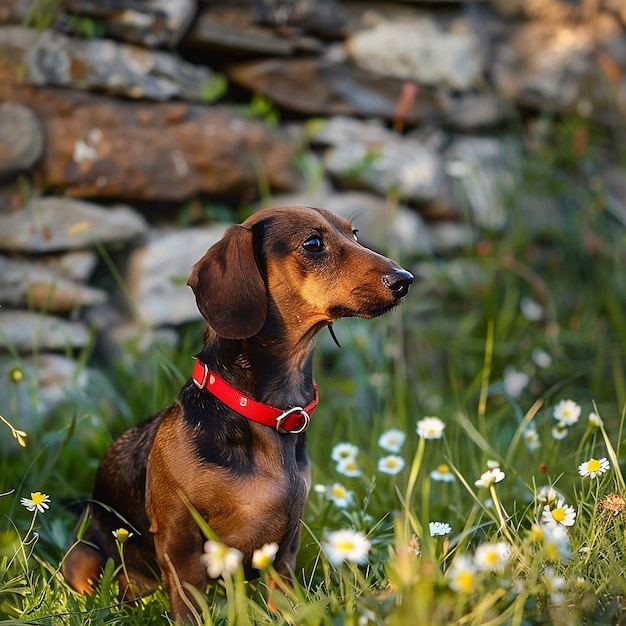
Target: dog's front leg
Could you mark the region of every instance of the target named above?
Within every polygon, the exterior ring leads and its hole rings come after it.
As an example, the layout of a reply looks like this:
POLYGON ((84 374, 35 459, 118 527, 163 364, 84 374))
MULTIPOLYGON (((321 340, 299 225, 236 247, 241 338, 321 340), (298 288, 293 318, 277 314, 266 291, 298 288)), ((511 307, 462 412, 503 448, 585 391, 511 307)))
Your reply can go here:
POLYGON ((177 623, 194 622, 193 615, 196 606, 190 595, 185 589, 186 584, 194 587, 204 594, 208 581, 207 571, 201 559, 202 553, 203 539, 198 527, 186 510, 186 517, 180 516, 175 522, 172 515, 167 515, 167 525, 155 523, 157 531, 154 536, 156 553, 161 573, 163 586, 169 596, 173 616, 177 623))

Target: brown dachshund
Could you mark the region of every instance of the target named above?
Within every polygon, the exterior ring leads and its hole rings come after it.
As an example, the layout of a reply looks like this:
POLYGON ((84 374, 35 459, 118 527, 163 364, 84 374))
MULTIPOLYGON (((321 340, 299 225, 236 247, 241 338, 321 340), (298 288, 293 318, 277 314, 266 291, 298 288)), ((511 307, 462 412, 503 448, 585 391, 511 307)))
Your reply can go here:
POLYGON ((280 546, 273 565, 286 578, 293 572, 300 539, 300 522, 311 481, 303 434, 318 399, 312 376, 312 352, 317 331, 343 317, 373 318, 394 308, 406 294, 414 277, 392 261, 358 244, 350 222, 326 210, 304 207, 285 207, 260 210, 240 225, 231 227, 193 268, 189 281, 199 309, 208 324, 192 378, 184 385, 171 406, 126 432, 110 446, 97 472, 93 499, 83 515, 92 518, 83 540, 75 545, 62 564, 63 576, 76 591, 90 593, 108 557, 120 563, 113 531, 123 526, 134 534, 123 546, 128 577, 119 575, 121 597, 134 598, 154 591, 160 579, 169 595, 173 614, 179 622, 191 618, 191 598, 180 594, 185 582, 204 592, 209 578, 202 559, 204 539, 187 506, 185 499, 201 514, 224 544, 242 551, 246 576, 255 577, 251 562, 253 551, 272 541, 280 546))

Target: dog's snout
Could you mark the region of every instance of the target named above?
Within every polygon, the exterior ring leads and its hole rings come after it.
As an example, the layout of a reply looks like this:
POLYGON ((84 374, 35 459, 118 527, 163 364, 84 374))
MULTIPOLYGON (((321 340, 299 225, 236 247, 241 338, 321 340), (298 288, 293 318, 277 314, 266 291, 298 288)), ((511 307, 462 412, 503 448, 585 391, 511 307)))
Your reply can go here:
POLYGON ((383 282, 385 285, 392 293, 395 298, 403 298, 408 292, 410 286, 414 280, 414 276, 409 272, 403 269, 399 268, 383 276, 383 282))

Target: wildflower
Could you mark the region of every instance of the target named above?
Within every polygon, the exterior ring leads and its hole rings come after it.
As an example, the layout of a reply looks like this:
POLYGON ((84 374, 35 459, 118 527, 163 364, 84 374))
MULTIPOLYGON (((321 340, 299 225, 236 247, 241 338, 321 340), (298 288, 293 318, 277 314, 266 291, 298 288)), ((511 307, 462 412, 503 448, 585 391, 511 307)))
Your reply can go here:
POLYGON ((40 492, 31 492, 31 499, 25 498, 26 497, 21 498, 20 502, 28 511, 32 512, 36 510, 43 514, 49 507, 50 500, 49 496, 40 492))
POLYGON ((508 367, 504 370, 503 385, 505 393, 512 398, 519 398, 524 389, 528 386, 530 379, 528 375, 524 372, 517 371, 512 367, 508 367))
POLYGON ((562 590, 565 588, 565 578, 556 575, 552 567, 547 567, 544 572, 543 579, 551 600, 555 604, 560 604, 564 598, 562 590))
POLYGON ((331 455, 332 460, 338 463, 344 460, 349 459, 356 459, 359 449, 356 445, 345 442, 343 442, 335 445, 332 450, 331 455))
POLYGON ((566 504, 563 499, 559 499, 554 506, 546 505, 542 513, 541 522, 549 528, 553 528, 559 525, 566 527, 572 526, 575 522, 576 514, 574 508, 566 504))
POLYGON ((124 528, 119 528, 119 529, 112 531, 113 536, 119 544, 124 544, 128 539, 135 534, 124 528))
POLYGON ((405 462, 403 458, 399 456, 395 455, 389 455, 379 459, 378 465, 378 469, 380 472, 392 475, 398 474, 405 466, 405 462))
POLYGON ((579 404, 571 399, 566 399, 560 401, 555 407, 553 411, 553 417, 556 419, 560 426, 573 426, 578 420, 581 413, 581 408, 579 404))
POLYGON ((609 470, 610 468, 610 464, 607 458, 603 458, 599 460, 593 458, 588 461, 581 463, 578 469, 580 476, 588 476, 593 479, 609 470))
POLYGON ((274 560, 279 548, 278 544, 275 542, 266 544, 261 548, 254 551, 252 559, 252 566, 257 569, 261 570, 267 568, 274 560))
POLYGON ((329 561, 334 565, 338 565, 345 561, 361 564, 366 562, 371 546, 370 542, 361 531, 354 531, 350 529, 343 529, 327 533, 323 541, 323 547, 329 561))
POLYGON ((452 530, 451 526, 446 523, 437 521, 435 522, 429 522, 429 530, 430 536, 443 536, 449 534, 452 530))
POLYGON ((536 499, 545 504, 554 504, 558 499, 565 500, 562 493, 558 491, 551 485, 545 485, 539 488, 537 492, 536 499))
POLYGON ((616 517, 626 512, 626 499, 618 493, 610 493, 598 502, 598 508, 599 510, 610 514, 616 517))
POLYGON ((454 475, 447 464, 439 464, 436 469, 431 471, 430 474, 431 479, 436 480, 434 481, 453 482, 454 480, 454 475))
POLYGON ((520 309, 523 315, 530 321, 539 321, 543 318, 544 314, 543 307, 532 299, 528 297, 523 297, 520 302, 520 309))
POLYGON ((327 486, 323 484, 318 483, 314 485, 313 489, 315 493, 321 494, 325 494, 327 491, 327 486))
POLYGON ((543 541, 543 548, 546 555, 552 561, 566 560, 571 556, 570 541, 568 533, 564 526, 560 525, 550 526, 544 524, 542 527, 543 541))
POLYGON ((12 382, 17 383, 24 381, 24 372, 22 368, 18 366, 14 366, 9 373, 9 377, 12 382))
POLYGON ((334 483, 328 492, 327 497, 334 502, 334 504, 340 508, 345 508, 353 502, 354 498, 354 493, 339 483, 334 483))
POLYGON ((545 351, 539 348, 535 348, 531 353, 531 357, 534 363, 539 367, 546 369, 550 367, 552 363, 552 357, 545 351))
POLYGON ((469 593, 472 589, 476 574, 476 567, 471 558, 465 554, 461 554, 455 558, 445 575, 448 580, 448 584, 451 589, 458 592, 469 593))
POLYGON ((427 416, 417 422, 417 426, 416 431, 419 436, 424 439, 438 439, 442 438, 445 425, 443 421, 440 418, 431 416, 427 416))
POLYGON ((343 475, 350 477, 355 477, 360 476, 362 472, 356 459, 352 458, 345 458, 336 463, 338 464, 336 466, 337 471, 343 475))
POLYGON ((590 412, 588 418, 588 425, 593 428, 599 428, 603 426, 603 422, 601 418, 594 412, 590 412))
POLYGON ((531 451, 536 450, 541 447, 541 441, 537 430, 533 427, 526 427, 522 432, 527 448, 531 451))
POLYGON ((543 541, 544 535, 542 526, 534 522, 528 532, 530 540, 537 543, 543 541))
POLYGON ((511 550, 509 544, 502 542, 497 542, 493 543, 485 543, 478 546, 474 555, 474 562, 477 568, 481 571, 494 571, 503 567, 510 558, 511 554, 511 550))
POLYGON ((551 432, 553 439, 558 440, 562 440, 567 436, 568 432, 568 428, 562 424, 559 424, 552 427, 551 432))
POLYGON ((489 487, 494 484, 499 482, 505 478, 505 474, 501 471, 499 467, 496 467, 489 469, 482 474, 479 479, 475 481, 475 486, 480 487, 489 487))
POLYGON ((395 453, 399 452, 405 441, 406 435, 403 431, 396 429, 391 429, 381 434, 378 440, 378 445, 385 450, 395 453))
POLYGON ((243 556, 241 552, 234 548, 230 548, 218 541, 210 540, 204 544, 204 554, 200 557, 207 570, 209 577, 215 579, 235 572, 242 560, 243 556))

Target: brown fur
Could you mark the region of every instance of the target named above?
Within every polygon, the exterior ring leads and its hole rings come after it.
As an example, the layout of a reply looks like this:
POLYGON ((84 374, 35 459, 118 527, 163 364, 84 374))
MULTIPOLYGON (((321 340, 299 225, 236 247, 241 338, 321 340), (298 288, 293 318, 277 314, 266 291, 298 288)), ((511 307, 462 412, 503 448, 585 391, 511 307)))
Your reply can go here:
MULTIPOLYGON (((173 615, 179 620, 190 619, 189 598, 180 596, 176 582, 189 583, 203 592, 209 579, 201 561, 204 539, 180 494, 189 500, 225 544, 243 552, 246 575, 255 576, 251 563, 253 551, 274 540, 280 545, 274 567, 287 578, 293 570, 300 540, 300 521, 311 480, 303 434, 280 434, 275 429, 247 420, 189 381, 185 384, 171 406, 126 432, 110 446, 98 470, 93 498, 83 515, 92 518, 85 538, 70 551, 61 570, 75 591, 91 593, 107 557, 119 562, 113 531, 123 526, 135 533, 123 547, 129 580, 121 573, 119 577, 121 597, 131 599, 152 592, 161 580, 170 597, 173 615)), ((285 207, 259 211, 239 226, 231 227, 194 267, 189 280, 199 309, 207 322, 204 348, 198 357, 233 386, 260 401, 277 407, 306 406, 312 399, 312 350, 316 333, 339 318, 353 316, 372 318, 393 308, 407 292, 412 276, 392 261, 357 244, 349 222, 325 210, 302 207, 285 207)))

